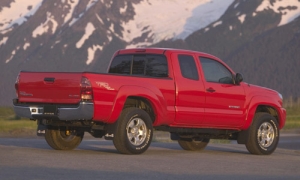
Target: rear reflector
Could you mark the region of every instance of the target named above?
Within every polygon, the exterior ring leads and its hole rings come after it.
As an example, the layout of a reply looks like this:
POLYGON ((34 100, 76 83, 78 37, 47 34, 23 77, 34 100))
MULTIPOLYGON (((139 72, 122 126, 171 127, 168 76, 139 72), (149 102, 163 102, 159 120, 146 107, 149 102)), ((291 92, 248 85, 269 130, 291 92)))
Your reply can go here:
POLYGON ((90 81, 89 82, 88 78, 84 77, 82 77, 81 82, 81 100, 85 101, 89 101, 93 99, 93 95, 92 88, 90 81))

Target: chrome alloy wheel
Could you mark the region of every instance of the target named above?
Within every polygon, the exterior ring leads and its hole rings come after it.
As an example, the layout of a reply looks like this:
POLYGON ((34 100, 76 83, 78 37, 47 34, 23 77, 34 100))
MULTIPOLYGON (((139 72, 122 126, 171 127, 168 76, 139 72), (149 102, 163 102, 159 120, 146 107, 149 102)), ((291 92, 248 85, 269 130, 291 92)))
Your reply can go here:
POLYGON ((257 133, 258 142, 261 147, 267 148, 273 143, 275 136, 275 132, 273 126, 268 122, 264 122, 259 128, 257 133))
POLYGON ((145 140, 147 136, 147 127, 144 121, 140 118, 135 118, 131 120, 130 120, 126 127, 127 135, 129 141, 132 145, 137 146, 141 145, 145 140))

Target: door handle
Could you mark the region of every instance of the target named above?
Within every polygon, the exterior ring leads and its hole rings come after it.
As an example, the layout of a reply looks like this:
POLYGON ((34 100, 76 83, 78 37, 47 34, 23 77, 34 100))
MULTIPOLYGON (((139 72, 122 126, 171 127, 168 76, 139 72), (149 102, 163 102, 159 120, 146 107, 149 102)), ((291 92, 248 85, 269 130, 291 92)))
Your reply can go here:
POLYGON ((213 88, 209 88, 205 90, 208 92, 211 92, 212 93, 216 91, 216 90, 213 89, 213 88))
POLYGON ((44 81, 47 83, 54 83, 55 79, 55 78, 46 77, 45 79, 44 77, 44 81))

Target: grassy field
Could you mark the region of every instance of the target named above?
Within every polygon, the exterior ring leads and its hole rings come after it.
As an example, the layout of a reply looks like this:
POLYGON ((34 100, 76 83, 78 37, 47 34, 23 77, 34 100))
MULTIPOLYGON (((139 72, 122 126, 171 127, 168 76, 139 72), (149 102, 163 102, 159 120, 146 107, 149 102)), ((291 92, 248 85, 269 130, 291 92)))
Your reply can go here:
MULTIPOLYGON (((6 134, 15 135, 21 134, 30 135, 35 134, 36 126, 37 128, 36 122, 30 120, 17 117, 14 113, 13 108, 9 107, 0 107, 0 135, 6 134)), ((296 106, 290 107, 287 108, 287 118, 284 130, 299 129, 300 129, 300 105, 296 106)))
POLYGON ((37 128, 36 122, 30 120, 17 117, 16 116, 14 113, 13 108, 9 107, 0 107, 0 134, 2 135, 6 134, 11 135, 17 135, 15 136, 22 135, 31 135, 35 134, 36 126, 37 128))
POLYGON ((300 105, 296 106, 286 108, 287 112, 287 118, 286 123, 284 129, 297 129, 299 128, 300 130, 300 105))

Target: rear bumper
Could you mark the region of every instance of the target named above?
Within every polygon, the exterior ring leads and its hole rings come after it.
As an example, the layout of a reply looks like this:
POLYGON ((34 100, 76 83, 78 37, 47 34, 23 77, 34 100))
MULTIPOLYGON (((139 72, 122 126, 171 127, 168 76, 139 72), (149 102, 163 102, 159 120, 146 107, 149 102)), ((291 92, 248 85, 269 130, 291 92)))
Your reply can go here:
POLYGON ((18 103, 18 99, 14 99, 13 102, 15 114, 20 117, 23 117, 33 119, 46 119, 67 120, 90 120, 93 118, 94 112, 94 104, 91 102, 80 102, 79 104, 75 105, 61 105, 55 104, 57 105, 41 104, 30 104, 18 103))

